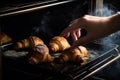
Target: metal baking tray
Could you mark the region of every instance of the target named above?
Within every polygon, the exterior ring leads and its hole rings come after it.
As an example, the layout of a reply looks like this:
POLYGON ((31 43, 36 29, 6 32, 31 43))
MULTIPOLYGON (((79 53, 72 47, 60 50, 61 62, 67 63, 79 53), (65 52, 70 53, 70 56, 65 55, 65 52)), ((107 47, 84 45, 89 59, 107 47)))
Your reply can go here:
MULTIPOLYGON (((82 64, 66 63, 61 64, 59 63, 54 62, 50 63, 41 63, 36 65, 32 65, 28 63, 26 59, 26 55, 28 54, 27 50, 19 51, 12 50, 12 46, 13 44, 11 43, 3 46, 2 47, 1 45, 3 57, 3 64, 8 67, 14 70, 17 70, 18 72, 22 72, 29 75, 35 74, 33 75, 39 75, 40 77, 41 73, 42 73, 54 75, 55 74, 60 76, 61 75, 65 77, 65 76, 69 76, 70 78, 71 74, 73 74, 72 77, 77 74, 80 73, 85 72, 83 71, 87 70, 96 64, 101 62, 103 59, 104 58, 105 58, 111 55, 115 56, 118 55, 110 52, 114 51, 117 47, 118 49, 118 45, 114 44, 107 44, 109 45, 103 44, 95 44, 93 43, 86 46, 86 47, 88 50, 88 55, 86 59, 86 62, 82 63, 82 64), (12 53, 13 51, 14 53, 14 54, 12 53), (10 66, 7 66, 8 65, 10 66)), ((54 53, 56 54, 52 54, 53 59, 54 58, 57 58, 61 53, 54 53)))

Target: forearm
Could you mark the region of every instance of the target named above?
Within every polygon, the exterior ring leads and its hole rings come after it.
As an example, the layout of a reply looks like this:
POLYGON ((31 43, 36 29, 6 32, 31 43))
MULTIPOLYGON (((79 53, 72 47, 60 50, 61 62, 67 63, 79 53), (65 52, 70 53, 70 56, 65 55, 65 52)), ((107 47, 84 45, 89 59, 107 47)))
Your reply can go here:
POLYGON ((120 12, 119 12, 111 16, 110 17, 110 23, 107 25, 111 26, 112 29, 116 31, 120 30, 120 12))

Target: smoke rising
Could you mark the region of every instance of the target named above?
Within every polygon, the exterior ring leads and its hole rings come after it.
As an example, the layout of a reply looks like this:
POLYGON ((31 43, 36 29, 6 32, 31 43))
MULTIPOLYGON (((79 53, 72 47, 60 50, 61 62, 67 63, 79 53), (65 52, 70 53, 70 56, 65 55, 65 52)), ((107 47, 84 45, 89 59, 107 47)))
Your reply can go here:
POLYGON ((93 14, 92 15, 105 17, 110 16, 116 13, 117 11, 115 7, 111 4, 103 4, 103 7, 99 9, 94 10, 93 14))
POLYGON ((37 24, 38 25, 33 27, 32 31, 33 30, 32 33, 31 33, 32 35, 36 35, 42 37, 43 39, 47 39, 47 40, 54 35, 53 34, 51 28, 49 27, 49 24, 50 24, 50 19, 51 19, 51 16, 49 15, 50 14, 50 12, 48 12, 43 15, 42 18, 40 19, 40 22, 37 24), (48 39, 47 38, 48 38, 48 39))

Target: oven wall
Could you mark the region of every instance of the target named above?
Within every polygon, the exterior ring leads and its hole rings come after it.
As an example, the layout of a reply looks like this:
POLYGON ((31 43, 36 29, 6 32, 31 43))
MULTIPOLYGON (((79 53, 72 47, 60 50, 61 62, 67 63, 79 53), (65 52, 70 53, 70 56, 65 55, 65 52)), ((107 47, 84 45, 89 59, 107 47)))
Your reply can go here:
POLYGON ((82 1, 77 1, 70 3, 59 5, 43 9, 38 11, 34 11, 29 13, 26 13, 18 15, 9 16, 2 18, 1 25, 1 27, 2 31, 10 35, 13 39, 13 40, 17 40, 25 38, 31 35, 35 35, 41 38, 45 41, 47 42, 50 38, 54 36, 59 35, 64 28, 67 27, 71 20, 72 20, 79 17, 84 16, 82 15, 87 14, 88 7, 86 1, 82 0, 84 1, 80 0, 82 1))

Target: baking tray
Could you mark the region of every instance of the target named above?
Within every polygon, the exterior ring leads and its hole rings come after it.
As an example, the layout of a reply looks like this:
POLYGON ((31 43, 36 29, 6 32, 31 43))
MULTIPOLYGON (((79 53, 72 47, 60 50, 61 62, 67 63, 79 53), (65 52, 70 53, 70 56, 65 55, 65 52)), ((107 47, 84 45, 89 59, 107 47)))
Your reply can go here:
MULTIPOLYGON (((119 47, 117 46, 119 45, 113 44, 98 44, 92 43, 86 46, 86 47, 88 50, 88 54, 87 58, 85 62, 81 64, 67 63, 62 63, 62 64, 54 62, 50 63, 40 63, 36 65, 32 65, 27 62, 26 55, 28 54, 27 50, 17 51, 16 52, 14 56, 12 53, 9 53, 13 55, 8 55, 10 54, 6 52, 12 51, 11 52, 15 50, 12 50, 13 45, 14 44, 10 43, 2 46, 1 46, 3 57, 3 64, 5 67, 9 67, 11 69, 19 71, 17 72, 22 72, 27 74, 30 75, 34 74, 35 75, 41 75, 41 73, 49 74, 53 75, 55 74, 61 76, 59 75, 66 76, 66 74, 70 74, 75 72, 79 70, 80 71, 81 69, 81 72, 84 71, 90 67, 95 65, 95 64, 100 62, 103 58, 104 56, 104 58, 108 56, 114 54, 110 52, 114 50, 119 47), (15 55, 18 54, 20 55, 15 55)), ((53 58, 57 58, 61 53, 54 53, 56 54, 52 54, 52 56, 53 58)))

